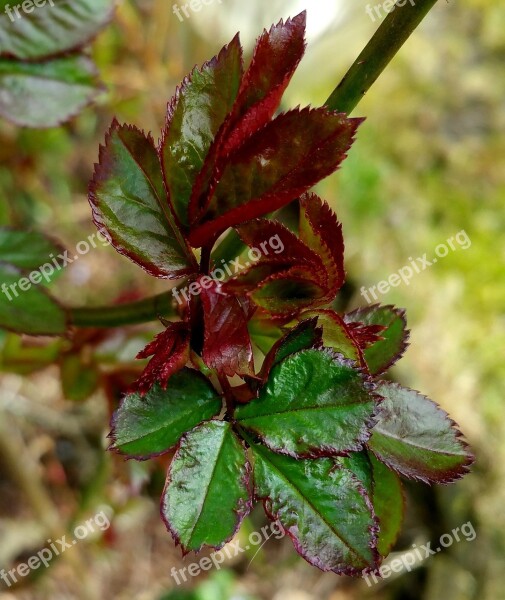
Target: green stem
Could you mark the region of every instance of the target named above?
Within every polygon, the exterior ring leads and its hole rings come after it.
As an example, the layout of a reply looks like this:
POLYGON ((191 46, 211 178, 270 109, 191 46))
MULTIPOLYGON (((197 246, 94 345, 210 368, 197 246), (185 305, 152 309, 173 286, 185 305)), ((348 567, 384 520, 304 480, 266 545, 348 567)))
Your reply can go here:
MULTIPOLYGON (((415 6, 408 2, 403 6, 398 6, 388 15, 327 101, 328 108, 350 114, 375 81, 438 0, 415 0, 415 6)), ((70 320, 72 325, 80 327, 115 327, 152 321, 160 316, 173 317, 176 313, 172 294, 170 292, 137 302, 115 306, 69 309, 70 320)), ((229 244, 230 248, 237 244, 237 239, 232 237, 229 244)), ((214 260, 222 255, 219 251, 213 255, 214 260)))
POLYGON ((396 6, 393 12, 388 15, 364 49, 358 57, 340 83, 335 89, 326 102, 326 106, 331 109, 350 114, 420 23, 435 4, 437 0, 415 0, 414 6, 408 2, 403 6, 396 6))
POLYGON ((168 318, 172 318, 177 315, 176 303, 171 292, 167 292, 135 302, 112 306, 76 308, 69 309, 70 324, 77 327, 118 327, 126 325, 140 324, 155 320, 160 317, 168 318))

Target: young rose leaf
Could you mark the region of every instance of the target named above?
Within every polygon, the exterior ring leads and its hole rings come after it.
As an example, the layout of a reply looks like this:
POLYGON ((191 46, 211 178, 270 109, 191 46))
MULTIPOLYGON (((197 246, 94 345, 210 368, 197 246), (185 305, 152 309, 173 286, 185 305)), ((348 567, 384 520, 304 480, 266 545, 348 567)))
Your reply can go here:
POLYGON ((344 258, 344 242, 341 225, 338 221, 335 214, 326 203, 314 194, 305 194, 300 199, 300 221, 299 228, 301 240, 316 253, 320 256, 326 270, 330 298, 332 300, 345 281, 344 258))
POLYGON ((252 504, 250 486, 250 467, 243 444, 233 432, 229 423, 222 421, 209 421, 200 425, 183 436, 168 472, 166 486, 162 496, 161 513, 168 529, 185 554, 191 551, 199 552, 204 545, 218 549, 233 538, 245 516, 249 513, 252 504))
POLYGON ((195 182, 192 192, 190 204, 191 222, 197 222, 208 204, 207 192, 213 178, 218 176, 228 155, 271 119, 280 102, 282 95, 290 80, 305 50, 304 38, 306 14, 302 13, 285 24, 281 21, 258 39, 250 67, 242 78, 238 95, 231 111, 219 131, 208 153, 202 169, 195 182))
POLYGON ((47 292, 43 286, 32 283, 22 271, 10 265, 0 263, 0 327, 18 333, 24 333, 30 335, 62 335, 66 332, 67 324, 67 316, 65 310, 47 292))
POLYGON ((237 408, 234 417, 242 427, 256 435, 273 451, 297 457, 311 457, 345 455, 350 452, 361 449, 368 438, 375 407, 374 397, 371 393, 373 386, 351 362, 329 352, 314 350, 304 350, 287 358, 272 368, 267 382, 260 392, 259 397, 248 404, 237 408))
POLYGON ((201 280, 201 296, 204 312, 204 334, 203 359, 207 366, 231 377, 236 374, 254 376, 254 364, 252 347, 247 325, 247 318, 243 308, 238 298, 223 291, 221 284, 209 277, 204 276, 201 280))
POLYGON ((416 391, 388 382, 381 382, 376 391, 384 398, 378 409, 377 421, 368 444, 378 459, 400 475, 427 483, 449 483, 458 479, 466 474, 474 459, 465 443, 460 439, 461 433, 456 429, 456 425, 438 405, 416 391))
POLYGON ((285 24, 282 20, 268 31, 265 30, 257 41, 252 60, 250 65, 242 80, 241 86, 231 119, 233 126, 221 149, 222 154, 227 155, 242 143, 252 134, 266 124, 273 116, 280 103, 282 96, 294 73, 305 51, 305 38, 306 12, 304 11, 292 19, 288 19, 285 24))
POLYGON ((380 335, 383 339, 371 345, 366 344, 363 353, 370 372, 375 376, 386 371, 401 358, 408 345, 409 332, 406 327, 405 311, 389 306, 374 305, 369 307, 358 309, 344 316, 345 322, 349 324, 358 323, 362 326, 381 326, 386 329, 381 330, 380 335))
POLYGON ((61 245, 55 241, 41 233, 33 231, 24 231, 4 228, 0 228, 0 262, 9 264, 20 269, 27 270, 36 270, 42 265, 46 263, 52 263, 52 259, 64 251, 61 245))
POLYGON ((356 342, 343 319, 334 311, 329 309, 319 309, 317 310, 310 310, 301 314, 298 318, 303 319, 312 318, 316 317, 318 325, 322 328, 324 346, 332 349, 344 355, 344 357, 362 364, 363 362, 363 356, 359 346, 356 342))
POLYGON ((66 121, 78 113, 93 100, 99 90, 95 66, 87 57, 79 55, 71 55, 60 58, 56 58, 34 63, 0 58, 0 115, 18 125, 37 128, 54 127, 66 121))
POLYGON ((156 383, 143 397, 138 393, 131 393, 126 396, 113 416, 111 436, 112 441, 111 448, 128 457, 142 460, 165 453, 176 445, 181 436, 202 421, 212 418, 219 413, 222 405, 221 399, 205 377, 196 371, 186 368, 172 376, 166 390, 156 383))
POLYGON ((285 358, 302 350, 322 347, 322 330, 317 327, 317 318, 312 318, 303 321, 291 330, 275 343, 265 359, 261 371, 261 378, 266 381, 270 372, 273 367, 283 361, 285 358))
POLYGON ((279 116, 249 138, 236 152, 232 153, 209 191, 205 222, 192 231, 189 237, 191 244, 196 247, 202 246, 229 227, 271 212, 287 204, 337 169, 353 141, 360 119, 349 119, 344 115, 322 109, 307 109, 293 110, 279 116))
POLYGON ((166 122, 160 147, 163 169, 171 203, 180 222, 186 226, 190 223, 188 209, 192 189, 205 161, 216 135, 232 108, 236 99, 242 75, 242 51, 238 34, 230 44, 222 49, 219 55, 203 65, 202 69, 196 69, 186 78, 169 105, 166 122))
POLYGON ((62 53, 79 47, 89 41, 105 25, 112 15, 114 4, 113 0, 48 0, 42 3, 37 2, 35 7, 31 4, 31 11, 21 10, 21 5, 4 0, 0 0, 0 54, 21 59, 37 59, 62 53))
POLYGON ((165 389, 171 376, 182 369, 190 359, 190 332, 187 324, 183 322, 178 322, 169 324, 165 331, 157 335, 155 339, 143 350, 137 355, 137 359, 143 359, 153 356, 148 365, 141 375, 136 385, 138 391, 143 395, 157 382, 165 389))
POLYGON ((337 465, 333 459, 297 460, 290 457, 277 455, 258 445, 253 445, 255 497, 263 500, 266 513, 273 520, 278 520, 293 541, 296 550, 308 562, 324 571, 332 571, 339 574, 356 575, 376 568, 379 558, 376 548, 377 525, 370 500, 364 488, 350 471, 337 465))
POLYGON ((196 260, 176 225, 168 203, 161 172, 159 159, 151 137, 146 137, 143 132, 131 126, 120 125, 115 119, 105 139, 105 145, 100 148, 99 164, 95 165, 95 175, 90 185, 89 198, 93 213, 93 219, 99 231, 109 239, 117 251, 126 256, 155 277, 173 279, 182 277, 197 270, 196 260))
POLYGON ((401 530, 404 514, 404 499, 402 485, 398 476, 381 462, 377 460, 373 454, 365 451, 350 454, 349 457, 337 459, 342 465, 352 471, 364 487, 373 504, 374 511, 379 523, 379 531, 377 548, 381 556, 387 556, 396 541, 401 530))

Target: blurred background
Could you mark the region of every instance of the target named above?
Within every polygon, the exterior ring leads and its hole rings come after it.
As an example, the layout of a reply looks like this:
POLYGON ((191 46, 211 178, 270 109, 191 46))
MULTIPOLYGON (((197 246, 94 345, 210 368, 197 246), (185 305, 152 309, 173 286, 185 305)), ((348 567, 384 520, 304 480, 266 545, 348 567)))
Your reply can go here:
MULTIPOLYGON (((73 526, 104 510, 112 526, 94 533, 52 563, 8 589, 0 581, 0 599, 134 598, 145 600, 354 600, 372 598, 387 600, 505 600, 505 396, 505 5, 495 0, 462 0, 439 3, 353 113, 367 118, 342 169, 319 186, 319 192, 336 211, 344 227, 349 284, 344 298, 348 306, 367 305, 359 289, 374 286, 420 256, 434 257, 436 248, 463 230, 472 244, 456 248, 406 283, 378 296, 380 302, 406 308, 411 331, 411 345, 393 376, 441 404, 461 426, 478 458, 470 476, 450 488, 407 484, 405 524, 392 556, 439 537, 470 520, 478 534, 475 540, 456 543, 407 572, 397 573, 370 588, 364 581, 319 572, 296 555, 289 540, 272 538, 258 551, 259 545, 178 587, 170 572, 195 559, 182 560, 157 511, 167 462, 127 463, 105 452, 108 417, 122 389, 135 374, 133 357, 157 329, 156 324, 108 332, 89 331, 70 341, 33 340, 0 333, 0 568, 9 568, 26 559, 73 526)), ((181 21, 166 0, 120 1, 115 18, 90 48, 106 86, 97 103, 63 127, 44 131, 27 130, 0 121, 0 225, 40 230, 58 237, 70 249, 94 232, 85 192, 101 142, 113 116, 158 134, 164 120, 166 104, 183 75, 212 56, 240 30, 247 53, 263 27, 308 8, 308 52, 283 100, 283 108, 323 103, 378 26, 365 11, 379 1, 215 0, 181 21)), ((163 291, 166 284, 154 280, 110 248, 99 247, 69 266, 56 283, 57 297, 74 305, 96 305, 163 291)), ((265 522, 260 509, 249 518, 238 537, 260 530, 265 522)))

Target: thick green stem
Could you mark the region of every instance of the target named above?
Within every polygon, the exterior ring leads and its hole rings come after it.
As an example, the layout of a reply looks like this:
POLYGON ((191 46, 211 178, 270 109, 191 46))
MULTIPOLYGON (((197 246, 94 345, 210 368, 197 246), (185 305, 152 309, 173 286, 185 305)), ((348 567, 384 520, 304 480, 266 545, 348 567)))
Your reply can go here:
POLYGON ((388 15, 347 73, 328 99, 326 103, 329 109, 350 114, 420 23, 435 4, 437 0, 415 0, 415 6, 408 1, 404 6, 398 6, 388 15))
MULTIPOLYGON (((414 6, 408 0, 404 6, 398 6, 385 19, 375 34, 351 67, 341 82, 327 100, 326 105, 331 109, 350 114, 375 81, 438 0, 415 0, 414 6)), ((156 319, 160 316, 169 317, 176 315, 176 311, 171 292, 160 295, 137 302, 115 306, 88 308, 79 308, 69 309, 71 325, 80 327, 114 327, 148 322, 156 319)), ((236 236, 229 240, 232 248, 237 242, 236 236)), ((212 258, 221 257, 219 250, 212 258)))

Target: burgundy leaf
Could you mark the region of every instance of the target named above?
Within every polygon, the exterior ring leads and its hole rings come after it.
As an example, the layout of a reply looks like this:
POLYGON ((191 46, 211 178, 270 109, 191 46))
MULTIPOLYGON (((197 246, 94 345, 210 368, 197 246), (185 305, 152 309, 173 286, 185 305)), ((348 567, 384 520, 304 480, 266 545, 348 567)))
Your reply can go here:
POLYGON ((179 322, 170 324, 165 331, 157 335, 155 339, 143 350, 137 355, 137 359, 145 359, 153 355, 153 357, 141 375, 136 384, 136 388, 143 396, 157 381, 164 390, 167 387, 169 378, 175 373, 183 368, 189 360, 190 354, 190 347, 189 345, 190 335, 188 327, 186 323, 179 322))
POLYGON ((327 272, 327 282, 330 295, 332 299, 345 281, 344 258, 344 242, 341 225, 327 203, 314 194, 306 194, 300 198, 300 239, 316 253, 321 257, 327 272))
POLYGON ((248 330, 246 315, 238 298, 223 291, 222 285, 211 278, 207 278, 204 286, 203 282, 204 278, 201 278, 201 296, 204 312, 204 321, 205 325, 203 355, 203 359, 208 367, 230 377, 236 374, 254 376, 254 365, 252 347, 248 330))
POLYGON ((264 126, 272 117, 280 102, 281 98, 305 51, 305 43, 304 39, 306 19, 306 13, 304 12, 293 19, 289 19, 284 25, 282 20, 268 32, 264 31, 263 35, 258 39, 251 64, 242 80, 237 99, 231 112, 216 137, 194 186, 191 199, 190 210, 191 222, 197 221, 207 204, 206 195, 216 169, 222 169, 216 163, 224 158, 256 131, 264 126))
POLYGON ((356 130, 362 119, 349 119, 344 115, 328 111, 324 108, 314 109, 307 108, 303 110, 293 110, 279 116, 255 134, 230 156, 221 173, 217 173, 208 195, 208 208, 205 215, 205 222, 193 229, 189 237, 191 243, 195 248, 204 245, 227 228, 263 215, 280 208, 296 198, 337 169, 353 141, 356 130))

